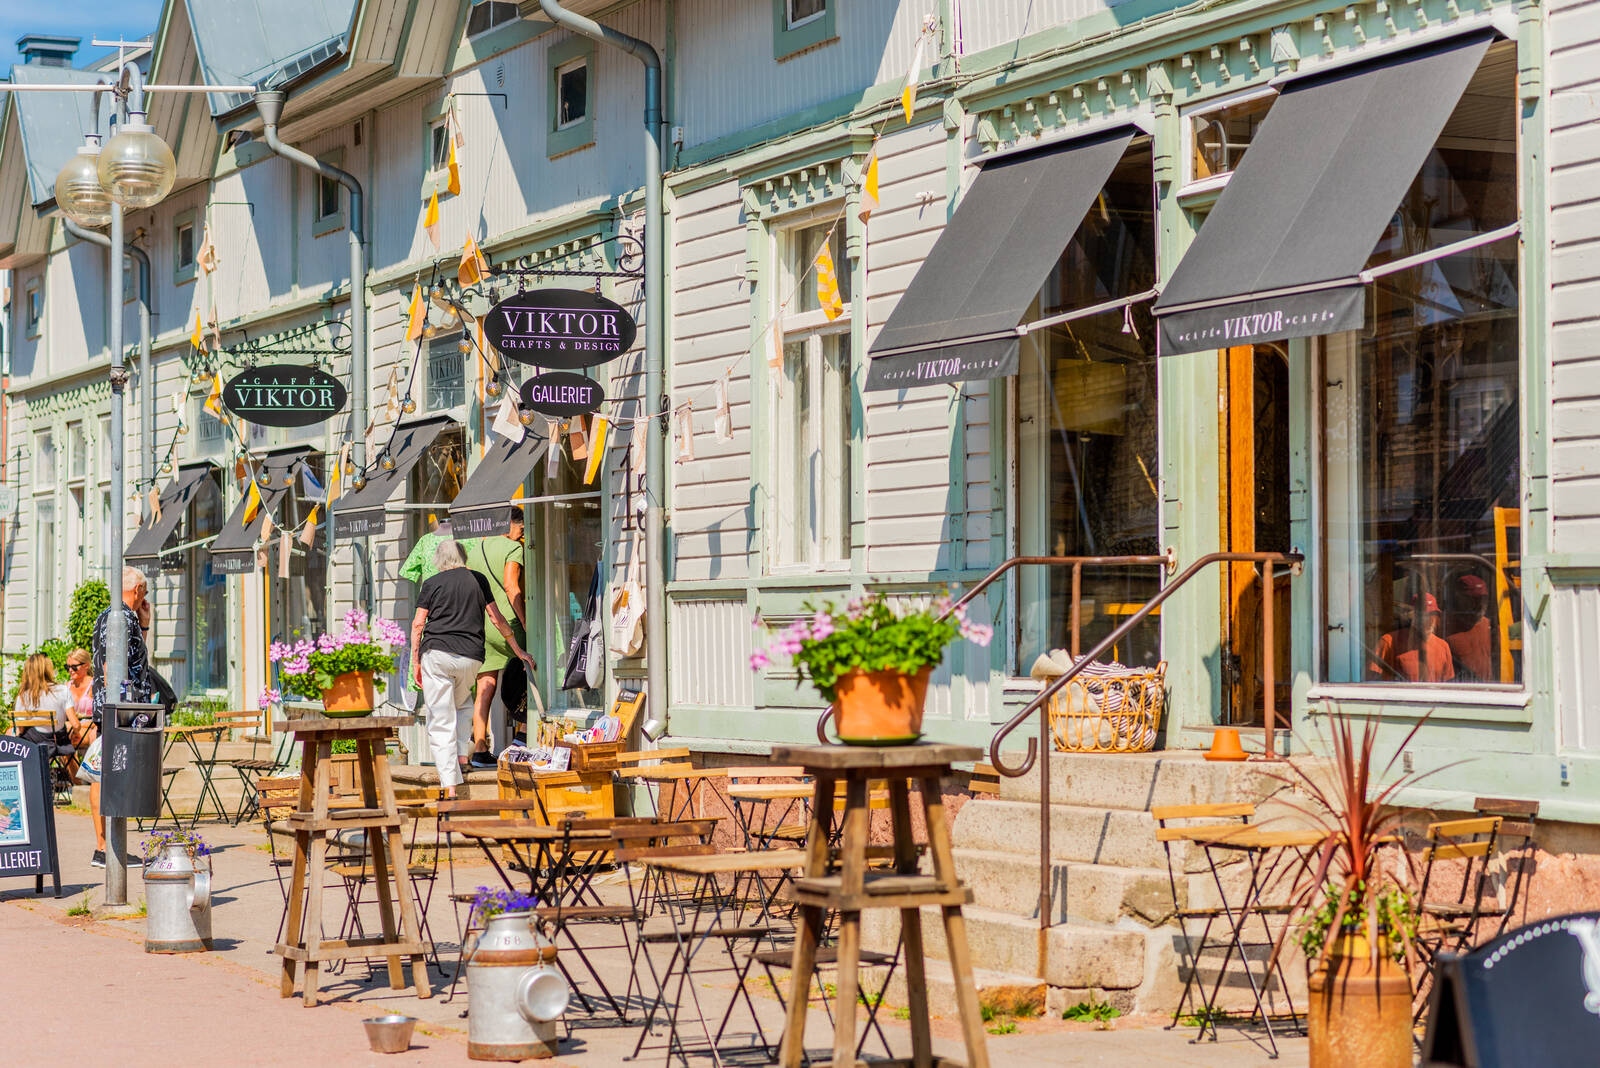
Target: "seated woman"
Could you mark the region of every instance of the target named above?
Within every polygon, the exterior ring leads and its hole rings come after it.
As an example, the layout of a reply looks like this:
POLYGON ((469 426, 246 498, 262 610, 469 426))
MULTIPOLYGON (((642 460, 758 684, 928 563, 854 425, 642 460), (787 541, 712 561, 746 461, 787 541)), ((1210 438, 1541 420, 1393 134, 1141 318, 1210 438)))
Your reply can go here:
POLYGON ((70 740, 77 753, 69 765, 69 772, 76 780, 83 755, 98 735, 93 719, 92 665, 90 652, 82 647, 71 650, 66 659, 68 675, 67 688, 74 704, 68 718, 70 740))
POLYGON ((14 707, 17 714, 50 715, 52 727, 30 727, 23 731, 24 739, 46 747, 53 755, 69 760, 77 755, 72 739, 72 730, 77 720, 76 710, 67 686, 57 682, 53 663, 47 655, 36 653, 29 656, 24 664, 14 707))

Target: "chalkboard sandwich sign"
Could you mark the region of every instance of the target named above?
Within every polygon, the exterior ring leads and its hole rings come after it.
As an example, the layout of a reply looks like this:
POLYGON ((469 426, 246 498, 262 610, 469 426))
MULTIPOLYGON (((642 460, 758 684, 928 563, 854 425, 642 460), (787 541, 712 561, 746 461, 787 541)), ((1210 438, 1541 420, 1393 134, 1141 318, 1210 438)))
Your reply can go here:
POLYGON ((58 853, 50 786, 50 760, 45 748, 15 736, 0 736, 0 879, 31 876, 35 878, 35 891, 42 894, 44 877, 51 876, 56 897, 61 893, 58 853))
POLYGON ((576 370, 617 359, 631 347, 637 334, 637 324, 628 311, 606 297, 587 291, 548 288, 516 293, 493 307, 484 321, 485 337, 495 348, 510 359, 544 368, 576 370))
POLYGON ((552 371, 539 374, 525 382, 521 388, 522 407, 547 416, 565 418, 591 413, 597 410, 606 397, 600 382, 576 372, 552 371))
POLYGON ((223 391, 223 401, 229 410, 250 423, 282 427, 301 427, 325 421, 342 410, 347 399, 347 391, 340 379, 318 368, 283 364, 250 368, 230 379, 223 391))

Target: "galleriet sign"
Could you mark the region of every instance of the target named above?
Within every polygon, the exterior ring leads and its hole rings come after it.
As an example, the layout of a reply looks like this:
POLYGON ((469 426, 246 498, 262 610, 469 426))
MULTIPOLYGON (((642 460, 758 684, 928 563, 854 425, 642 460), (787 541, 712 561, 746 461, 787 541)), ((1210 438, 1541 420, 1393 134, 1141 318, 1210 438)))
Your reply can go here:
POLYGON ((317 368, 291 365, 272 365, 248 369, 229 381, 223 391, 223 401, 227 408, 248 422, 279 427, 299 427, 325 421, 343 409, 348 391, 336 377, 317 368))
POLYGON ((494 306, 484 321, 484 331, 489 343, 506 356, 517 361, 541 367, 575 370, 614 360, 630 348, 637 334, 637 324, 627 310, 603 296, 582 290, 542 289, 518 293, 494 306))
POLYGON ((596 410, 605 399, 603 387, 596 381, 579 373, 558 371, 542 373, 528 380, 521 388, 523 407, 548 416, 563 418, 590 413, 596 410))

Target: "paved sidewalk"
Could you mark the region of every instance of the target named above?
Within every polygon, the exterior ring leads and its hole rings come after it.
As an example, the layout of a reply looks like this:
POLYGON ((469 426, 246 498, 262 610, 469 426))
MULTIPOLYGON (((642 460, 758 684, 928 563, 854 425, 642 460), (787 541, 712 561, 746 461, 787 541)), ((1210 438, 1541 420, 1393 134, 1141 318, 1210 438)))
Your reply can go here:
MULTIPOLYGON (((0 882, 0 960, 6 961, 8 1016, 34 1023, 14 1028, 4 1061, 9 1065, 56 1064, 90 1050, 117 1051, 119 1061, 130 1065, 170 1063, 174 1057, 203 1063, 300 1066, 306 1063, 424 1065, 466 1063, 466 992, 444 1002, 455 957, 456 928, 448 876, 442 869, 428 914, 448 972, 429 971, 436 995, 426 1000, 388 989, 382 968, 375 983, 359 961, 324 983, 325 1002, 312 1010, 278 996, 279 959, 270 950, 283 903, 258 824, 235 828, 204 824, 201 831, 214 847, 215 953, 170 957, 143 953, 143 919, 95 921, 67 915, 69 908, 100 901, 103 873, 87 865, 93 839, 86 814, 59 810, 57 823, 63 861, 63 898, 33 897, 32 879, 0 882), (360 1019, 396 1010, 421 1020, 410 1052, 386 1057, 369 1052, 360 1019)), ((1058 1020, 1018 1020, 1016 1033, 989 1035, 990 1059, 998 1065, 1098 1066, 1102 1065, 1299 1066, 1308 1060, 1304 1039, 1279 1040, 1284 1056, 1274 1063, 1248 1036, 1224 1027, 1220 1042, 1192 1044, 1193 1031, 1166 1031, 1162 1020, 1128 1017, 1104 1031, 1058 1020)), ((621 1064, 632 1051, 639 1027, 591 1022, 573 1013, 574 1029, 553 1065, 606 1066, 621 1064)), ((461 890, 496 881, 479 854, 462 851, 457 856, 456 886, 461 890)), ((962 1058, 956 1021, 935 1019, 936 1053, 962 1058)), ((617 952, 597 953, 605 980, 619 991, 626 985, 626 965, 617 952)), ((775 1039, 783 1022, 775 999, 757 996, 754 1000, 767 1035, 775 1039)), ((807 1027, 807 1046, 819 1052, 832 1043, 825 1016, 814 1011, 807 1027)), ((884 1012, 884 1028, 896 1053, 910 1049, 908 1028, 891 1018, 892 1007, 884 1012)), ((720 1011, 732 988, 711 979, 697 984, 701 996, 720 1011)), ((129 880, 130 901, 139 902, 143 883, 135 870, 129 880)), ((641 1055, 640 1064, 663 1065, 663 1050, 641 1055)), ((343 894, 333 890, 329 906, 342 910, 343 894)), ((730 1030, 750 1033, 748 1018, 730 1030)), ((709 1057, 695 1057, 694 1065, 711 1065, 709 1057)))

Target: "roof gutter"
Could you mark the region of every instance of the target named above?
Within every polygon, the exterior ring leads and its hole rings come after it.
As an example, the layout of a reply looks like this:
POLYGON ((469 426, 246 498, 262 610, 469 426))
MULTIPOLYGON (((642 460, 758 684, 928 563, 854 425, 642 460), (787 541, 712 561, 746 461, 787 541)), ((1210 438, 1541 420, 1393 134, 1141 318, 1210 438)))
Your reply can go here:
MULTIPOLYGON (((664 388, 665 311, 664 306, 664 260, 665 216, 662 198, 662 153, 668 133, 663 107, 663 67, 659 54, 649 43, 562 8, 558 0, 540 0, 541 11, 558 25, 583 36, 600 41, 634 56, 645 68, 644 134, 645 180, 644 258, 645 262, 645 390, 637 408, 641 417, 651 416, 669 407, 664 388)), ((652 713, 648 719, 664 725, 667 721, 667 648, 665 583, 666 481, 665 418, 650 418, 647 424, 646 481, 648 505, 646 515, 646 614, 647 699, 652 713)))

